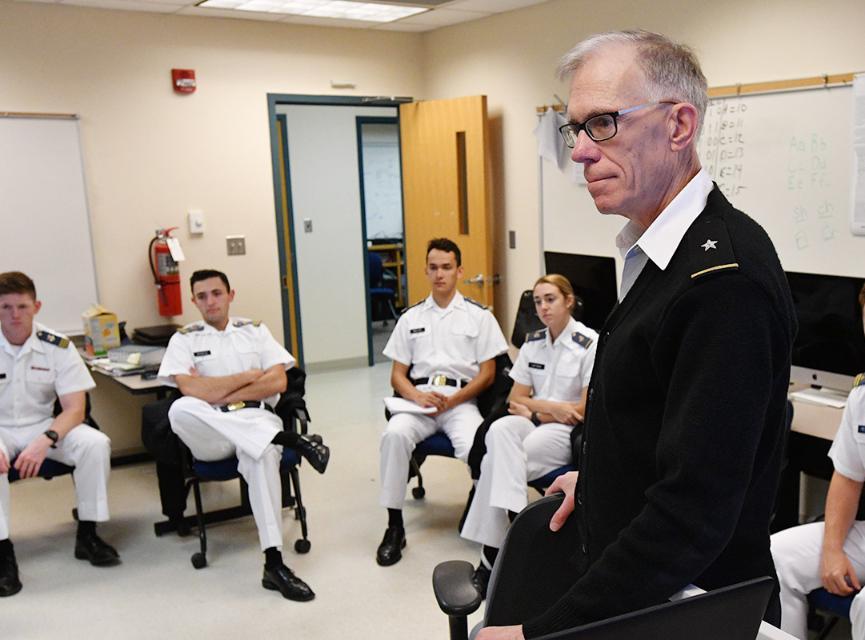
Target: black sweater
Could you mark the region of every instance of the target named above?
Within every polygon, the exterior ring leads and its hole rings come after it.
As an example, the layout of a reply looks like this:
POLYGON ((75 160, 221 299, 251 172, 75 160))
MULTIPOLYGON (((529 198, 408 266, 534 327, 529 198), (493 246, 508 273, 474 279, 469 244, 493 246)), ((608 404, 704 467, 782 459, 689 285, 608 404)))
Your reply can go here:
POLYGON ((791 347, 796 325, 789 288, 772 243, 759 225, 731 205, 715 186, 704 210, 691 226, 664 272, 649 260, 626 298, 611 314, 601 332, 590 389, 575 512, 582 540, 576 541, 578 564, 584 571, 569 591, 544 614, 524 624, 524 634, 529 638, 663 602, 690 583, 708 590, 758 576, 775 576, 769 545, 769 522, 776 492, 783 446, 791 347), (715 240, 717 249, 706 248, 706 240, 715 240))

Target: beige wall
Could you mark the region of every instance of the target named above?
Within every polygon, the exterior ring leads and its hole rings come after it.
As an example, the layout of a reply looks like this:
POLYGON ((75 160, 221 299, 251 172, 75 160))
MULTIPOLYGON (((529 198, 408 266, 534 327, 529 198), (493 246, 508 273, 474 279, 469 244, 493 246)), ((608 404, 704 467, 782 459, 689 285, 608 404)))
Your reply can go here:
MULTIPOLYGON (((599 31, 638 27, 659 31, 691 45, 698 53, 710 86, 865 70, 865 49, 862 45, 861 28, 865 23, 865 4, 859 0, 835 0, 819 3, 803 0, 768 0, 758 3, 748 0, 660 0, 653 2, 610 0, 600 3, 555 0, 540 5, 432 32, 425 37, 423 57, 426 98, 440 98, 471 94, 486 94, 500 153, 496 190, 500 224, 497 230, 500 272, 503 278, 496 305, 506 332, 511 329, 519 294, 539 275, 538 203, 536 146, 532 131, 536 123, 535 106, 552 103, 554 93, 567 100, 567 87, 553 75, 558 58, 581 38, 599 31), (507 229, 517 230, 517 249, 506 249, 507 229)), ((609 254, 614 241, 611 234, 609 246, 599 249, 600 254, 609 254)))
MULTIPOLYGON (((155 295, 145 256, 148 241, 158 226, 177 226, 187 259, 180 269, 185 281, 193 269, 208 265, 226 270, 238 292, 233 312, 263 319, 281 341, 282 319, 266 94, 271 93, 330 94, 330 79, 355 81, 358 95, 420 95, 420 35, 306 27, 239 20, 198 18, 0 1, 0 111, 69 112, 81 114, 81 136, 101 302, 119 313, 133 327, 162 323, 155 310, 155 295), (171 89, 170 68, 195 68, 199 89, 192 96, 177 96, 171 89), (203 208, 207 220, 205 236, 190 237, 186 230, 186 210, 203 208), (233 234, 246 235, 247 256, 226 257, 224 237, 233 234)), ((184 323, 197 319, 184 282, 184 323)))

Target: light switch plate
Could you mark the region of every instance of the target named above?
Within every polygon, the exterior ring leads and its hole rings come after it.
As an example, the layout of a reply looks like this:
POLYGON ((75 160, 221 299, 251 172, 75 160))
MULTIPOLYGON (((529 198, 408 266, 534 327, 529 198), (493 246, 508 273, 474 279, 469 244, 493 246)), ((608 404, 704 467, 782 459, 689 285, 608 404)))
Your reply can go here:
POLYGON ((190 209, 188 212, 188 227, 190 235, 200 235, 204 233, 205 229, 205 222, 204 213, 202 210, 194 209, 190 209))
POLYGON ((227 252, 228 255, 246 255, 245 242, 245 236, 241 235, 235 235, 233 236, 226 236, 227 252))

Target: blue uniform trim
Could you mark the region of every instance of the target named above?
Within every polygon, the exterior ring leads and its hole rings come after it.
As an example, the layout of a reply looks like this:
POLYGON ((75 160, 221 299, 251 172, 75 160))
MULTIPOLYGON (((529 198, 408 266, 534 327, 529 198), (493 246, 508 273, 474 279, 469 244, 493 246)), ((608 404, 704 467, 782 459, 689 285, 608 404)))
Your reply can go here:
POLYGON ((69 340, 61 336, 45 331, 38 331, 36 335, 40 340, 61 348, 67 348, 69 344, 69 340))

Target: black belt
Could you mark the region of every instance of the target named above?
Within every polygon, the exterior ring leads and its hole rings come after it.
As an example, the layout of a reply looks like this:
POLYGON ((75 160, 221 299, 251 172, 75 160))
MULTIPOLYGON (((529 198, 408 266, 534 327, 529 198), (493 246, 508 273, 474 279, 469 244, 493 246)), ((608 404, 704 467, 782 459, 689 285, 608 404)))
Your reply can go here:
POLYGON ((230 412, 246 408, 259 408, 264 409, 274 414, 274 409, 264 401, 240 401, 224 405, 218 407, 221 412, 230 412))
POLYGON ((441 374, 440 374, 426 378, 412 378, 411 381, 413 385, 417 386, 425 384, 429 384, 435 386, 451 386, 459 388, 466 386, 469 381, 465 380, 458 380, 447 377, 441 374))

